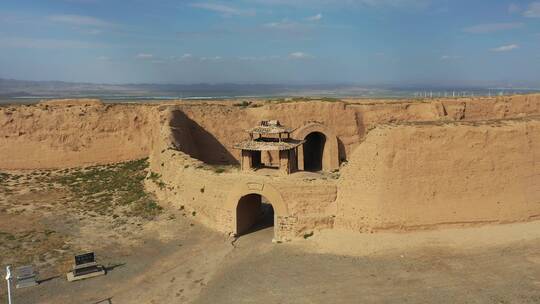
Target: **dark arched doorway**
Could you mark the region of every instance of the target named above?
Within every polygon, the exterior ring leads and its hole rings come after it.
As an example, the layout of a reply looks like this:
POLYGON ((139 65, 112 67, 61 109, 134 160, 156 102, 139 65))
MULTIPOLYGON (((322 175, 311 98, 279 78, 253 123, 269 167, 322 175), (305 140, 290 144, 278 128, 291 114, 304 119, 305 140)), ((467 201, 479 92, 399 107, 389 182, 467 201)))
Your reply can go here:
POLYGON ((258 194, 249 194, 240 198, 236 210, 236 220, 237 236, 239 236, 247 234, 274 226, 274 210, 271 204, 262 196, 258 194))
POLYGON ((326 136, 319 132, 313 132, 305 137, 305 142, 303 146, 303 150, 304 168, 305 171, 311 171, 315 172, 317 171, 321 171, 323 167, 323 156, 326 140, 326 136))

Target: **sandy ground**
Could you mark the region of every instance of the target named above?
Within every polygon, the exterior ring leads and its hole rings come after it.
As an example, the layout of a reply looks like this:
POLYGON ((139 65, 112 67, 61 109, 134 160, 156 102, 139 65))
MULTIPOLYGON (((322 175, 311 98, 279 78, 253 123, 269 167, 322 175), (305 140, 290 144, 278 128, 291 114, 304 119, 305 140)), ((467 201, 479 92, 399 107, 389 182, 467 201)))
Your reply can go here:
MULTIPOLYGON (((229 255, 227 260, 194 303, 540 303, 540 222, 496 227, 456 229, 425 233, 392 234, 364 236, 360 235, 344 237, 328 244, 327 234, 316 236, 311 240, 277 246, 262 242, 258 236, 251 235, 239 240, 236 249, 229 255), (498 238, 496 233, 517 235, 533 231, 528 237, 511 240, 498 238), (487 239, 497 240, 484 248, 486 234, 478 230, 495 233, 487 239), (333 253, 311 253, 315 247, 333 253), (466 241, 459 238, 467 234, 466 241)), ((268 238, 271 232, 265 231, 268 238)))
POLYGON ((272 227, 240 238, 233 245, 221 235, 191 224, 189 219, 182 218, 159 227, 178 231, 173 235, 161 235, 150 227, 142 245, 122 255, 105 258, 114 266, 106 276, 68 284, 63 277, 51 279, 34 288, 16 290, 15 303, 540 303, 540 238, 531 236, 540 232, 540 223, 516 224, 497 227, 456 229, 425 233, 389 234, 379 239, 377 235, 371 235, 364 245, 380 248, 377 253, 347 249, 347 255, 310 252, 326 240, 324 234, 308 240, 284 244, 271 244, 272 227), (466 233, 468 240, 481 242, 486 234, 477 232, 482 229, 509 234, 518 234, 530 228, 534 233, 518 241, 500 240, 485 248, 481 245, 466 246, 455 237, 466 233), (391 248, 382 244, 390 238, 403 239, 391 248), (414 244, 404 245, 409 238, 414 244))
MULTIPOLYGON (((77 197, 67 188, 33 172, 11 179, 0 187, 0 228, 3 254, 0 263, 18 265, 29 261, 38 267, 41 283, 38 287, 14 290, 14 303, 52 303, 56 304, 127 303, 540 303, 540 222, 419 232, 362 234, 339 231, 323 231, 306 240, 280 244, 272 244, 272 228, 263 229, 233 241, 223 235, 204 228, 191 216, 181 209, 165 206, 161 213, 151 219, 118 209, 111 210, 117 217, 84 208, 73 202, 77 197), (108 268, 106 276, 70 283, 65 280, 66 267, 70 266, 72 255, 86 249, 95 250, 99 262, 108 268)), ((5 302, 5 285, 0 284, 0 302, 5 302)), ((50 176, 65 174, 57 171, 50 176)), ((104 208, 97 201, 95 207, 104 208)))

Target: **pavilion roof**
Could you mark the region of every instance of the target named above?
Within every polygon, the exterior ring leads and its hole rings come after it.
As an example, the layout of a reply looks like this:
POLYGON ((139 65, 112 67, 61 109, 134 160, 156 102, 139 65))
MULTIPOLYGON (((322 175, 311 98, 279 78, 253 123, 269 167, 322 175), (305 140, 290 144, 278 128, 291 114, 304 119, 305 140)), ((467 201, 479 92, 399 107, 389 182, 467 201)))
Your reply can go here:
POLYGON ((293 130, 287 127, 281 125, 279 121, 275 120, 270 120, 266 121, 261 121, 260 125, 250 129, 246 130, 246 131, 250 133, 267 134, 291 133, 293 130))
POLYGON ((276 141, 256 141, 258 140, 245 141, 234 145, 234 148, 243 150, 256 151, 281 151, 294 149, 304 143, 304 140, 300 140, 286 139, 288 140, 276 141))

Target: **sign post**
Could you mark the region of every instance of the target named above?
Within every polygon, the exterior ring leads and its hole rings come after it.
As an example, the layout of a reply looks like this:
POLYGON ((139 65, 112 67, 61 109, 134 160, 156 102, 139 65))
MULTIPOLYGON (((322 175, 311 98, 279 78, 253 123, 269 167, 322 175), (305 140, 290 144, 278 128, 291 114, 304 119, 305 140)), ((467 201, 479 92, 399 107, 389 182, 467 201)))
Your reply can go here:
POLYGON ((12 304, 11 296, 11 292, 10 285, 11 275, 10 266, 7 266, 6 269, 6 276, 5 278, 7 282, 8 301, 8 304, 12 304))
POLYGON ((102 275, 105 275, 106 272, 104 267, 102 265, 98 265, 95 260, 95 256, 93 252, 88 253, 75 256, 75 263, 74 267, 72 271, 67 273, 67 279, 69 282, 79 280, 85 279, 102 275))

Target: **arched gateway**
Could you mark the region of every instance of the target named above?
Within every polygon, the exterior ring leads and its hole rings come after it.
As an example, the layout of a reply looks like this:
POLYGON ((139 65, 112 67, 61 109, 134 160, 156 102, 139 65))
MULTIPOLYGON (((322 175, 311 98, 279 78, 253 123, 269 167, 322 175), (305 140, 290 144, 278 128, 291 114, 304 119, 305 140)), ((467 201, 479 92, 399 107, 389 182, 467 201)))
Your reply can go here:
POLYGON ((262 212, 268 212, 270 211, 267 205, 271 205, 273 212, 274 240, 280 241, 284 238, 280 226, 280 220, 288 215, 288 209, 282 198, 280 193, 272 185, 256 182, 247 182, 238 185, 233 189, 229 195, 225 206, 232 216, 232 220, 230 224, 230 230, 234 235, 239 236, 246 233, 257 224, 266 224, 257 222, 262 212), (260 209, 266 207, 266 210, 260 209))
POLYGON ((306 171, 331 171, 339 168, 339 154, 337 136, 323 124, 316 122, 309 122, 304 126, 296 130, 292 133, 292 137, 306 142, 298 148, 298 169, 306 171))

